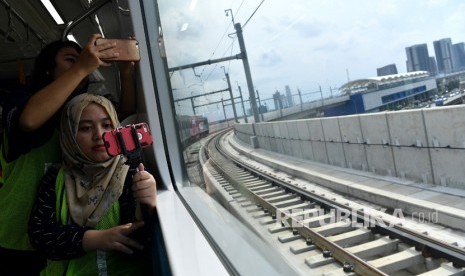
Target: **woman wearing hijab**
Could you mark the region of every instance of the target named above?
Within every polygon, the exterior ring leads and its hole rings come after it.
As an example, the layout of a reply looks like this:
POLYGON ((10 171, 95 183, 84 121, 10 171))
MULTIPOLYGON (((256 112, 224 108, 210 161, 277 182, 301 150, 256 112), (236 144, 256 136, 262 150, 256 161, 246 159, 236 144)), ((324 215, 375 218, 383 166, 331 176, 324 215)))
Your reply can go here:
POLYGON ((54 166, 49 169, 42 180, 35 205, 32 212, 29 225, 29 235, 33 246, 51 260, 43 272, 42 275, 146 275, 151 273, 150 260, 140 253, 142 249, 148 249, 152 246, 150 242, 137 240, 131 236, 135 231, 144 227, 151 227, 151 219, 142 220, 140 205, 146 205, 150 216, 155 212, 156 202, 156 183, 152 175, 145 170, 142 164, 138 166, 139 171, 130 180, 129 166, 125 164, 127 158, 121 155, 112 158, 107 154, 102 138, 102 134, 119 126, 116 112, 111 102, 104 97, 85 93, 74 98, 66 105, 62 114, 60 144, 63 155, 62 166, 54 166), (123 187, 127 178, 132 182, 132 194, 136 204, 136 221, 130 221, 124 216, 128 198, 122 195, 123 187))
MULTIPOLYGON (((36 58, 31 78, 27 85, 11 93, 2 104, 2 121, 3 131, 0 158, 0 166, 2 171, 0 194, 0 271, 6 275, 36 275, 46 264, 45 258, 36 252, 30 243, 27 233, 27 228, 30 212, 35 199, 39 182, 48 166, 61 160, 58 130, 62 108, 66 102, 74 96, 86 92, 89 85, 89 75, 98 68, 110 66, 104 59, 115 57, 113 50, 115 46, 109 43, 104 45, 95 45, 95 41, 102 35, 94 34, 89 37, 86 47, 82 48, 76 43, 71 41, 55 41, 47 44, 36 58), (19 263, 27 263, 27 265, 16 265, 19 263)), ((127 116, 135 111, 134 64, 128 62, 120 67, 121 87, 121 104, 118 109, 120 116, 127 116)))

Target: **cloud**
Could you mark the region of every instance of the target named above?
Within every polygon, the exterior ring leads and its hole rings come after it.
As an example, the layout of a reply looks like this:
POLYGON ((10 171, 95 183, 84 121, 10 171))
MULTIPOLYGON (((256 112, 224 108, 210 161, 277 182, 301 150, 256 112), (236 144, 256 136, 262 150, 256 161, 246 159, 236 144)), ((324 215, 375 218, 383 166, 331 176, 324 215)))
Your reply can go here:
POLYGON ((258 56, 260 57, 256 60, 256 64, 260 66, 275 66, 281 63, 282 59, 275 49, 271 49, 270 48, 268 52, 263 52, 263 53, 258 56))
MULTIPOLYGON (((353 0, 313 1, 309 0, 277 1, 266 1, 256 10, 262 0, 236 1, 218 0, 212 1, 198 0, 194 9, 189 9, 189 5, 184 1, 173 0, 159 3, 162 14, 162 23, 165 33, 169 66, 175 66, 230 56, 239 53, 237 39, 232 39, 234 31, 231 20, 231 15, 225 16, 224 9, 232 9, 235 22, 240 22, 244 28, 243 33, 254 85, 265 95, 271 95, 276 89, 283 90, 284 85, 299 87, 303 91, 312 91, 320 86, 339 86, 347 82, 347 70, 351 79, 372 77, 376 75, 376 68, 395 62, 399 72, 406 72, 405 62, 406 58, 405 48, 414 44, 427 43, 430 51, 430 55, 434 55, 432 44, 434 40, 450 37, 454 43, 465 41, 465 2, 461 0, 438 0, 416 1, 395 0, 375 1, 353 0), (179 31, 186 23, 188 27, 183 32, 179 31)), ((202 74, 206 90, 223 87, 221 66, 225 66, 230 74, 231 82, 246 86, 243 64, 240 60, 233 60, 219 64, 207 66, 196 69, 197 74, 202 74)), ((187 84, 200 81, 191 70, 184 70, 183 81, 187 84)))

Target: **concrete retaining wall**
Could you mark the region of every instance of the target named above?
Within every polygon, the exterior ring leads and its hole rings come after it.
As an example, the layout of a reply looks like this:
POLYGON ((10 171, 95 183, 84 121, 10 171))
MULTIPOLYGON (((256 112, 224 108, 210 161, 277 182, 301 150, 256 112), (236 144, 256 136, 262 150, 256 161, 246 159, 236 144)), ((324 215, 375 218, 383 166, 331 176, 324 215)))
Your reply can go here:
POLYGON ((332 165, 373 172, 382 175, 404 178, 420 182, 465 189, 465 106, 459 106, 441 107, 403 111, 375 113, 336 117, 274 122, 269 123, 235 124, 236 137, 246 143, 251 144, 255 140, 255 145, 266 150, 332 165))

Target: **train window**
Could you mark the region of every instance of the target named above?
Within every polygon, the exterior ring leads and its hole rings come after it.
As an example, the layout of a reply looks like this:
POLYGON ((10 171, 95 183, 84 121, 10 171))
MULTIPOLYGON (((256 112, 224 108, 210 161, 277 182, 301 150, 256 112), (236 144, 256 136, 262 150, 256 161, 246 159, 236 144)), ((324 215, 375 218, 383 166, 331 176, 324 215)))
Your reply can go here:
MULTIPOLYGON (((417 7, 414 3, 397 1, 380 3, 367 1, 336 2, 306 1, 273 3, 259 0, 254 1, 168 1, 158 1, 172 98, 178 122, 178 131, 188 172, 189 182, 203 187, 201 167, 192 162, 207 135, 232 126, 237 122, 244 123, 262 120, 267 112, 305 103, 318 101, 376 88, 375 80, 387 75, 401 75, 416 71, 426 71, 431 76, 463 69, 465 52, 463 38, 457 23, 463 21, 458 13, 460 2, 452 0, 448 6, 432 0, 422 7, 417 7), (452 45, 453 52, 436 59, 438 66, 434 67, 430 61, 440 54, 441 48, 437 45, 452 45), (459 63, 451 64, 449 55, 456 55, 459 63), (357 80, 371 80, 365 84, 357 80)), ((406 102, 405 97, 422 91, 405 91, 405 96, 386 98, 381 106, 368 111, 391 110, 425 106, 429 98, 425 96, 414 97, 417 102, 406 102)), ((344 109, 334 111, 334 115, 361 111, 356 99, 344 109)))
MULTIPOLYGON (((205 190, 202 167, 199 161, 199 150, 212 134, 231 127, 236 123, 245 123, 265 121, 266 113, 311 102, 322 103, 328 99, 359 93, 377 88, 381 79, 386 89, 392 84, 388 81, 391 74, 392 83, 402 77, 407 84, 413 75, 408 73, 419 71, 419 78, 465 69, 465 56, 463 30, 463 4, 459 1, 440 2, 431 0, 421 6, 409 1, 310 1, 306 0, 292 1, 182 1, 158 0, 157 4, 160 18, 159 41, 161 55, 165 58, 170 97, 177 122, 177 132, 182 150, 182 162, 183 174, 175 174, 176 184, 193 210, 196 203, 188 201, 191 197, 183 187, 195 186, 205 190), (450 64, 445 53, 439 60, 440 48, 435 44, 450 45, 461 64, 450 64), (435 54, 438 67, 432 66, 435 54)), ((393 110, 411 104, 404 98, 423 91, 405 90, 395 97, 386 98, 382 105, 365 111, 393 110)), ((333 110, 333 116, 361 112, 364 107, 355 97, 343 110, 333 110)), ((421 106, 428 97, 415 97, 415 106, 421 106)), ((317 113, 312 116, 327 116, 332 114, 317 113)), ((202 221, 205 227, 209 222, 202 221)))
MULTIPOLYGON (((202 117, 208 122, 208 132, 212 133, 238 122, 254 121, 252 100, 254 96, 259 113, 274 110, 310 101, 318 101, 343 95, 349 91, 338 89, 353 81, 418 71, 428 71, 432 76, 463 69, 462 58, 456 58, 460 63, 453 64, 447 61, 448 55, 461 56, 464 52, 463 39, 454 22, 460 18, 453 4, 441 5, 433 0, 421 8, 422 14, 411 14, 411 10, 418 10, 412 3, 373 3, 362 1, 347 3, 340 1, 336 4, 344 8, 334 10, 334 3, 307 1, 277 4, 258 0, 254 1, 217 1, 213 3, 205 1, 159 1, 160 13, 175 109, 180 121, 193 117, 191 125, 181 125, 180 134, 183 146, 187 147, 200 140, 207 132, 207 128, 200 129, 198 123, 202 117), (442 61, 439 57, 440 45, 452 45, 453 52, 443 56, 442 61), (246 70, 241 54, 240 39, 244 43, 250 74, 246 70), (430 67, 429 59, 434 57, 439 67, 430 67), (419 61, 415 60, 420 52, 426 56, 419 61), (238 34, 237 24, 242 32, 242 40, 238 34), (442 13, 437 12, 438 4, 442 13)), ((389 106, 422 106, 417 103, 404 102, 395 98, 385 100, 388 105, 380 108, 390 110, 389 106)), ((369 84, 349 87, 353 93, 361 89, 373 89, 377 84, 369 84)), ((403 91, 412 94, 420 91, 403 91)), ((414 99, 424 102, 427 98, 414 99)))

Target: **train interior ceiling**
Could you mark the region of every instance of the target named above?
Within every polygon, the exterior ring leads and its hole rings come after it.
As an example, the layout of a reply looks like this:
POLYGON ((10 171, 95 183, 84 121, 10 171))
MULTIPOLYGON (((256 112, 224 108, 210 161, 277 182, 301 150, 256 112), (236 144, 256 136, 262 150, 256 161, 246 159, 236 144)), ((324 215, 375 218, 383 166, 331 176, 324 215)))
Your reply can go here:
MULTIPOLYGON (((65 0, 51 1, 62 21, 57 23, 43 3, 50 1, 25 0, 21 1, 0 0, 0 49, 0 88, 13 90, 24 83, 31 73, 34 59, 43 47, 52 41, 61 39, 68 34, 72 34, 74 38, 83 48, 86 44, 90 34, 99 33, 108 38, 127 38, 133 34, 132 24, 130 18, 127 1, 123 0, 114 1, 108 0, 89 1, 85 0, 65 0)), ((91 89, 103 92, 110 93, 117 98, 119 94, 117 90, 118 77, 116 65, 96 71, 91 77, 91 89)))

